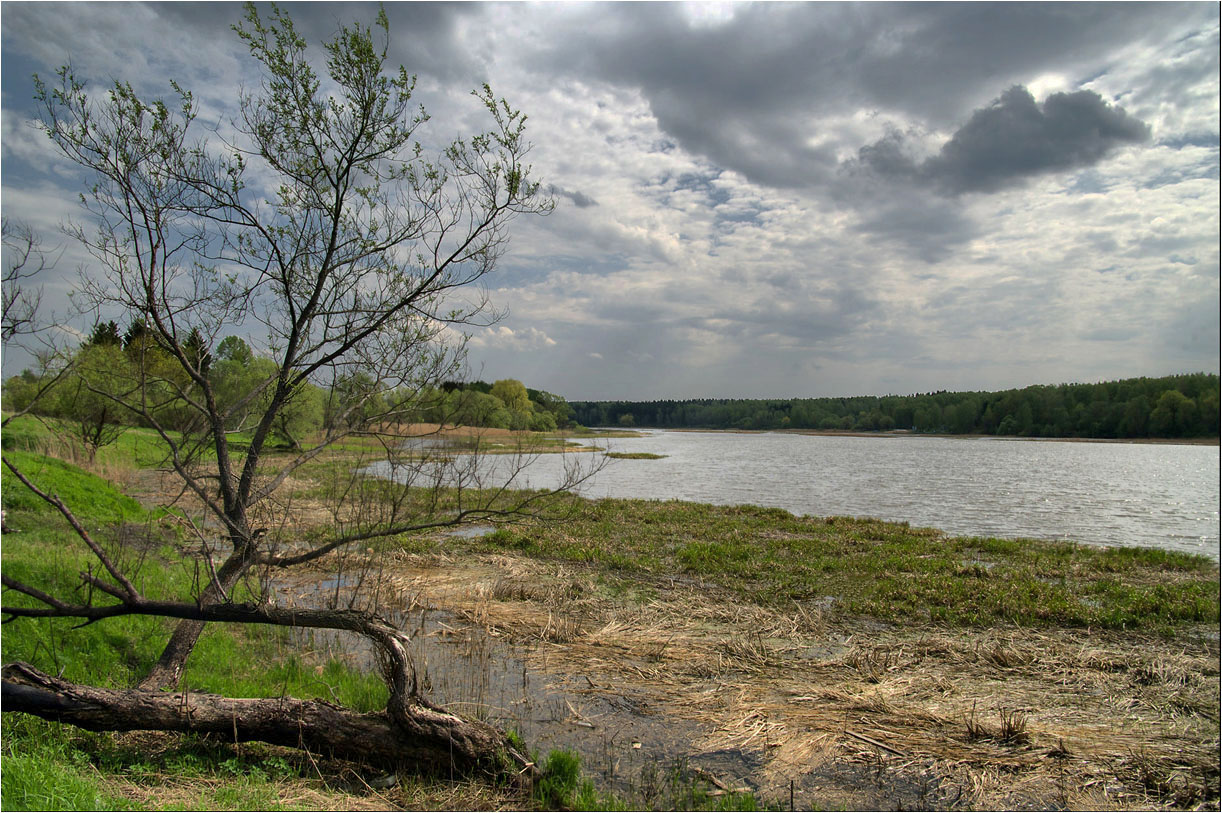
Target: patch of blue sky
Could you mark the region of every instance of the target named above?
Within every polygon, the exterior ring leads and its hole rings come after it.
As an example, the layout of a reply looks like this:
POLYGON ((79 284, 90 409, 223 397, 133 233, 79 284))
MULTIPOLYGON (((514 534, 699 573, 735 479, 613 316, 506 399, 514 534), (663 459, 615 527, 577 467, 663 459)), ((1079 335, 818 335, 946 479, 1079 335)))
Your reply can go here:
POLYGON ((1216 147, 1200 160, 1192 164, 1166 168, 1157 174, 1144 180, 1140 185, 1140 189, 1155 189, 1195 180, 1217 180, 1219 175, 1218 149, 1216 147))
POLYGON ((1068 187, 1068 191, 1078 194, 1100 194, 1106 192, 1111 186, 1099 172, 1093 169, 1089 169, 1077 173, 1072 182, 1068 187))
POLYGON ((1177 134, 1160 139, 1156 142, 1158 146, 1168 147, 1174 149, 1181 149, 1187 147, 1203 147, 1217 153, 1219 148, 1219 142, 1220 136, 1218 132, 1201 130, 1181 134, 1177 134))

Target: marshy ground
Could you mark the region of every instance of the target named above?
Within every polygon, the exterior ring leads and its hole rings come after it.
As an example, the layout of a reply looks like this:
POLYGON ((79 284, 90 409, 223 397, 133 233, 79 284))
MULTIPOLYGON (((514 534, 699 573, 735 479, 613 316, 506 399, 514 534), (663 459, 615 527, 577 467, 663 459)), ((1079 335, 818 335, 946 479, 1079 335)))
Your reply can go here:
MULTIPOLYGON (((397 537, 274 583, 276 600, 312 606, 356 597, 411 633, 420 683, 432 700, 517 731, 530 749, 573 749, 609 808, 732 808, 758 804, 785 809, 1219 809, 1219 572, 1215 561, 1155 550, 1103 549, 1060 543, 952 537, 935 530, 865 519, 796 517, 777 509, 628 500, 576 501, 561 521, 397 537)), ((201 742, 163 734, 95 735, 6 717, 5 786, 14 788, 22 758, 34 773, 68 765, 100 806, 334 809, 515 809, 548 804, 484 782, 402 777, 391 787, 355 767, 268 746, 201 742)), ((317 633, 293 639, 217 629, 200 644, 192 685, 217 693, 309 694, 375 710, 382 687, 376 678, 355 682, 337 665, 374 666, 358 642, 317 633)), ((44 567, 71 574, 77 566, 43 513, 9 511, 21 533, 6 540, 5 567, 44 567)), ((320 497, 335 470, 351 468, 342 455, 301 471, 289 483, 292 528, 302 533, 331 520, 320 497)), ((64 660, 85 679, 124 679, 131 662, 155 656, 162 631, 133 623, 112 664, 95 653, 64 660)), ((171 482, 145 464, 101 472, 150 507, 178 499, 171 482)), ((48 643, 9 627, 4 654, 32 658, 70 651, 67 630, 48 643)), ((102 652, 109 628, 72 631, 102 652)), ((90 491, 80 501, 100 511, 101 500, 90 491)))
POLYGON ((435 699, 517 730, 535 747, 575 749, 598 784, 639 806, 674 805, 667 784, 704 780, 717 790, 749 790, 766 805, 807 809, 1128 809, 1218 807, 1218 627, 1186 627, 1174 635, 1057 627, 1026 629, 1011 625, 967 629, 840 617, 829 607, 761 607, 701 578, 618 579, 598 567, 514 555, 406 553, 393 554, 382 573, 417 641, 417 662, 435 699))
MULTIPOLYGON (((748 791, 765 806, 803 809, 1084 809, 1219 808, 1219 648, 1217 564, 1200 558, 1161 551, 948 536, 939 531, 868 519, 796 517, 778 509, 632 500, 581 501, 564 521, 416 535, 385 545, 364 562, 327 563, 284 586, 283 598, 310 604, 343 597, 355 586, 414 635, 418 669, 431 699, 518 731, 532 749, 573 749, 598 787, 639 808, 684 806, 682 793, 694 783, 714 794, 748 791)), ((355 641, 315 639, 316 655, 370 667, 355 641)), ((308 524, 311 485, 304 479, 297 490, 303 524, 308 524)))

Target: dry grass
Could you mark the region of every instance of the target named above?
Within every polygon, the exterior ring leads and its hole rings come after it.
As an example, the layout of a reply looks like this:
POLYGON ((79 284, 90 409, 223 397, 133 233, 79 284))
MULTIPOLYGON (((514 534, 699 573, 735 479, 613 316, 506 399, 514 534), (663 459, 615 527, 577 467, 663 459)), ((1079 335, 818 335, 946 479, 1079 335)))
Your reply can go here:
MULTIPOLYGON (((541 680, 583 677, 590 698, 638 697, 653 712, 640 725, 691 724, 697 732, 678 748, 675 758, 711 753, 746 753, 755 766, 751 779, 763 800, 785 805, 793 781, 797 805, 806 807, 1063 808, 1111 809, 1218 807, 1219 651, 1217 629, 1188 629, 1171 636, 1064 628, 945 628, 833 617, 808 604, 769 608, 751 604, 703 582, 635 576, 626 582, 579 564, 503 555, 396 554, 383 555, 382 590, 404 613, 440 611, 496 640, 514 644, 541 680)), ((459 711, 479 714, 493 688, 481 685, 459 711)), ((461 797, 461 809, 492 809, 504 801, 461 797)), ((570 703, 572 724, 596 724, 570 703)), ((431 634, 438 641, 468 634, 460 630, 431 634)), ((436 807, 405 797, 394 806, 436 807)))
POLYGON ((702 733, 688 744, 688 755, 725 751, 750 753, 760 766, 752 778, 764 798, 787 804, 790 780, 796 780, 798 804, 810 806, 881 804, 887 801, 948 807, 1066 807, 1128 808, 1218 806, 1218 638, 1187 633, 1176 642, 1157 636, 1064 629, 955 630, 829 619, 811 609, 786 612, 745 604, 707 586, 661 581, 652 585, 648 600, 619 596, 578 567, 498 555, 463 559, 404 555, 391 569, 393 579, 420 603, 449 610, 499 636, 529 645, 531 666, 555 675, 584 675, 593 693, 630 688, 648 697, 659 726, 671 719, 697 723, 702 733))

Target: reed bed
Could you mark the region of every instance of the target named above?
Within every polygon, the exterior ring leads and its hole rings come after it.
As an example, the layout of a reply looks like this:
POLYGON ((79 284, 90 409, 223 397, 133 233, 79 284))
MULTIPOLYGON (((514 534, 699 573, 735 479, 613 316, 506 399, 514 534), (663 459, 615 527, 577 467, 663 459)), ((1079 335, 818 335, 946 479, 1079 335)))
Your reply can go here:
POLYGON ((501 554, 459 557, 404 553, 390 570, 403 591, 526 648, 529 666, 553 675, 585 676, 590 697, 629 692, 647 697, 655 726, 681 719, 697 726, 682 755, 696 763, 702 754, 741 753, 755 768, 745 780, 766 800, 820 807, 886 802, 935 807, 1064 807, 1131 808, 1218 807, 1218 638, 1205 627, 1177 635, 1059 628, 950 628, 841 617, 808 606, 795 611, 752 604, 707 584, 655 578, 646 589, 626 593, 592 567, 501 554))

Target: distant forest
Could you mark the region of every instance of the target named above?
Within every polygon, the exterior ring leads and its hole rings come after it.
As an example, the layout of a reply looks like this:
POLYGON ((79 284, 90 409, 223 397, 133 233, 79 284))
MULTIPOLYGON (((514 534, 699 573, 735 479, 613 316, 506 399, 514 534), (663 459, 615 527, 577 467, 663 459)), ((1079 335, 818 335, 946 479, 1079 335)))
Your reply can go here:
POLYGON ((938 392, 900 396, 767 400, 745 399, 707 399, 634 402, 620 401, 570 401, 578 423, 588 426, 629 426, 667 428, 742 429, 800 429, 870 431, 905 430, 922 433, 973 434, 1042 437, 1125 438, 1198 438, 1219 436, 1219 375, 1200 373, 1156 378, 1137 378, 1090 384, 1041 385, 998 392, 938 392))

